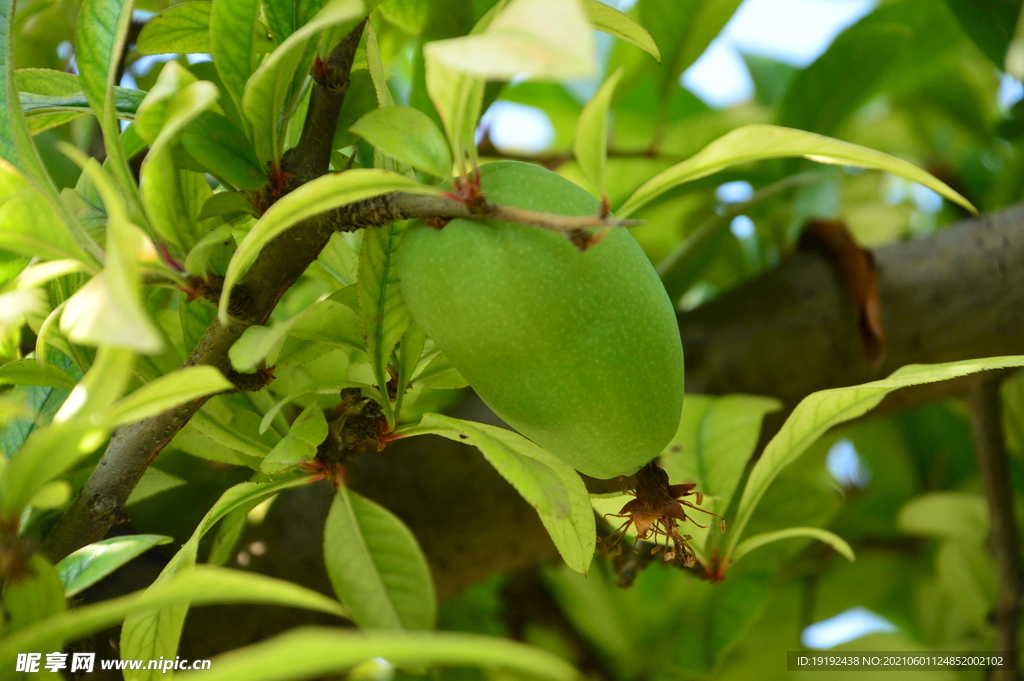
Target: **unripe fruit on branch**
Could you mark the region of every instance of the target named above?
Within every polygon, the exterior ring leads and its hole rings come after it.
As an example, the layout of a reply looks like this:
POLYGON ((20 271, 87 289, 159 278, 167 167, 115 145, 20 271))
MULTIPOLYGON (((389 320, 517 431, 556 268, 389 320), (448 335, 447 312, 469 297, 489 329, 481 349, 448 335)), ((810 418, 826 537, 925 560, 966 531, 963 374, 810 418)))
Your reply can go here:
MULTIPOLYGON (((419 222, 409 227, 397 260, 403 293, 414 318, 495 413, 515 429, 587 475, 603 479, 634 472, 661 452, 677 431, 683 396, 683 353, 674 309, 657 275, 631 233, 617 228, 582 254, 559 233, 526 225, 455 219, 439 230, 419 222)), ((526 162, 502 161, 481 167, 481 188, 488 201, 522 208, 572 216, 597 215, 600 203, 580 187, 550 171, 526 162)))

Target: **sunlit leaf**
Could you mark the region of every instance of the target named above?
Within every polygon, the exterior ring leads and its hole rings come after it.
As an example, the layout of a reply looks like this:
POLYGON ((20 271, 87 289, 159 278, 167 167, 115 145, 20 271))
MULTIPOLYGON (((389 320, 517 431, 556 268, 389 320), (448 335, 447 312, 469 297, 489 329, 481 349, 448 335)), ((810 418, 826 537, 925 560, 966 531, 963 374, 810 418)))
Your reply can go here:
POLYGON ((580 170, 596 191, 598 198, 606 197, 605 178, 605 167, 607 159, 608 127, 608 114, 611 98, 624 70, 620 67, 605 81, 581 112, 577 125, 573 151, 580 170))
POLYGON ((830 546, 850 561, 855 559, 854 551, 846 541, 832 532, 820 528, 810 527, 793 527, 777 531, 760 534, 747 538, 737 546, 732 555, 732 560, 737 561, 748 553, 767 544, 774 542, 792 538, 813 538, 830 546))
POLYGON ((9 362, 0 367, 0 385, 39 385, 72 390, 78 382, 64 370, 51 363, 45 362, 41 364, 33 359, 25 359, 9 362))
POLYGON ((55 567, 64 586, 65 596, 71 597, 94 584, 154 546, 169 543, 173 538, 163 535, 143 534, 114 537, 90 544, 72 553, 57 563, 55 567))
POLYGON ((519 434, 505 429, 436 414, 425 414, 420 423, 402 429, 398 432, 404 436, 430 433, 477 447, 489 462, 535 508, 559 551, 568 566, 577 572, 586 573, 594 552, 596 534, 594 516, 587 491, 578 474, 568 465, 519 434))
POLYGON ((232 389, 233 385, 213 366, 190 366, 164 375, 138 389, 112 406, 106 417, 111 427, 154 416, 177 406, 208 395, 232 389))
POLYGON ((257 0, 215 0, 212 7, 209 26, 210 50, 223 85, 238 110, 242 111, 242 98, 246 83, 255 69, 256 59, 256 32, 260 25, 259 16, 261 3, 257 0))
POLYGON ((647 52, 657 60, 661 62, 661 54, 653 39, 646 29, 632 18, 616 9, 598 0, 584 0, 583 5, 587 17, 594 28, 637 46, 647 52))
POLYGON ((303 185, 285 196, 268 209, 239 245, 227 269, 220 302, 220 316, 222 323, 226 323, 230 292, 245 270, 268 242, 287 229, 305 219, 334 208, 363 199, 394 191, 429 194, 440 194, 440 189, 423 185, 395 173, 374 169, 356 169, 342 173, 322 176, 303 185))
POLYGON ((881 402, 887 394, 899 388, 947 380, 986 370, 1010 367, 1024 366, 1024 356, 1009 356, 930 365, 908 365, 896 371, 889 378, 860 385, 820 391, 812 394, 802 400, 767 446, 750 473, 739 504, 736 517, 730 528, 727 555, 732 554, 753 511, 771 483, 783 468, 791 463, 830 428, 864 414, 881 402))
POLYGON ((375 109, 364 116, 349 129, 359 135, 383 152, 422 171, 441 178, 446 178, 451 174, 452 162, 447 143, 443 135, 431 119, 418 110, 401 105, 375 109))
POLYGON ((713 142, 689 159, 661 172, 641 186, 615 213, 620 217, 626 217, 661 194, 679 185, 712 174, 730 166, 771 158, 802 157, 821 163, 844 165, 883 170, 900 177, 920 183, 973 212, 975 208, 965 198, 929 173, 907 162, 874 150, 812 133, 769 125, 751 125, 734 130, 713 142))
POLYGON ((190 53, 211 53, 210 31, 211 15, 213 3, 205 1, 193 1, 172 5, 157 14, 145 24, 139 36, 136 48, 139 54, 148 55, 171 53, 183 54, 190 53))
POLYGON ((273 474, 312 460, 317 452, 317 447, 328 437, 328 428, 322 408, 314 401, 292 422, 288 434, 268 453, 260 467, 263 472, 273 474))

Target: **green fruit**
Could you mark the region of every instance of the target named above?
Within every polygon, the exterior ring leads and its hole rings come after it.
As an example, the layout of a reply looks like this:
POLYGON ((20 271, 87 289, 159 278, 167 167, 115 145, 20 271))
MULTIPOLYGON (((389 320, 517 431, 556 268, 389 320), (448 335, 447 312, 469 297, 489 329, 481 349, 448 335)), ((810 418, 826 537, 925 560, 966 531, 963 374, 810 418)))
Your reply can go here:
MULTIPOLYGON (((603 478, 632 473, 659 454, 675 434, 681 414, 684 375, 682 347, 674 311, 659 278, 634 238, 624 229, 615 230, 582 254, 559 233, 530 226, 456 219, 439 230, 418 222, 409 228, 399 254, 398 267, 404 296, 412 315, 493 411, 512 427, 587 475, 603 478)), ((591 195, 573 183, 537 165, 507 161, 482 166, 482 189, 488 201, 565 215, 596 215, 600 205, 591 195)))

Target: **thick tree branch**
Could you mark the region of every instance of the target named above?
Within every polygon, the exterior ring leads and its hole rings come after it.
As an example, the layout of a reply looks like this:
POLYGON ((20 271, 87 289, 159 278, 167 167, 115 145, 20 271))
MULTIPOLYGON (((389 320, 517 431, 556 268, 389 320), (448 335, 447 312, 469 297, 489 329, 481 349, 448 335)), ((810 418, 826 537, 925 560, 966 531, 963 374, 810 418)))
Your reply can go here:
MULTIPOLYGON (((968 400, 976 456, 983 487, 988 504, 990 523, 989 547, 998 573, 999 585, 994 615, 997 632, 996 650, 1005 652, 1017 660, 1017 648, 1021 593, 1020 537, 1015 515, 1015 506, 1009 462, 1003 435, 999 388, 1004 372, 990 372, 973 379, 968 400)), ((989 678, 993 681, 1013 681, 1020 678, 1016 672, 1003 669, 992 669, 989 678)))

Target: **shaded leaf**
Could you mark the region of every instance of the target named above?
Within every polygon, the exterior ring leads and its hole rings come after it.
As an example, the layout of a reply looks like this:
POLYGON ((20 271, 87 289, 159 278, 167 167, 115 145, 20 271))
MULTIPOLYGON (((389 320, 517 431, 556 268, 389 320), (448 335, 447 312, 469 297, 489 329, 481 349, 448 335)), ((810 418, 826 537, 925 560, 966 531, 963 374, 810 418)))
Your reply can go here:
MULTIPOLYGON (((28 574, 19 581, 11 580, 5 584, 3 604, 9 618, 5 623, 5 638, 24 631, 33 625, 66 611, 67 607, 63 586, 55 569, 38 551, 27 559, 28 574)), ((52 645, 59 642, 56 637, 49 637, 46 642, 52 645)))
POLYGON ((984 54, 998 68, 1002 69, 1008 48, 1013 37, 1022 5, 1014 0, 945 0, 965 31, 984 54))
POLYGON ((431 629, 436 617, 436 599, 433 582, 426 560, 412 534, 400 520, 383 507, 342 486, 337 491, 327 518, 324 534, 324 557, 328 575, 335 592, 351 611, 353 619, 360 627, 374 629, 431 629))
MULTIPOLYGON (((238 189, 254 191, 263 187, 268 180, 254 149, 243 131, 227 117, 216 112, 206 111, 201 114, 184 129, 180 138, 181 144, 185 151, 208 172, 238 189)), ((250 204, 246 209, 250 213, 253 209, 250 204)))
POLYGON ((310 461, 316 456, 318 446, 328 437, 328 426, 322 410, 317 403, 313 401, 292 423, 288 433, 266 456, 260 466, 260 470, 269 474, 277 473, 310 461))
POLYGON ((223 86, 238 110, 242 110, 242 98, 246 83, 255 68, 256 58, 256 32, 259 26, 260 0, 215 0, 211 11, 209 32, 211 53, 223 86))

